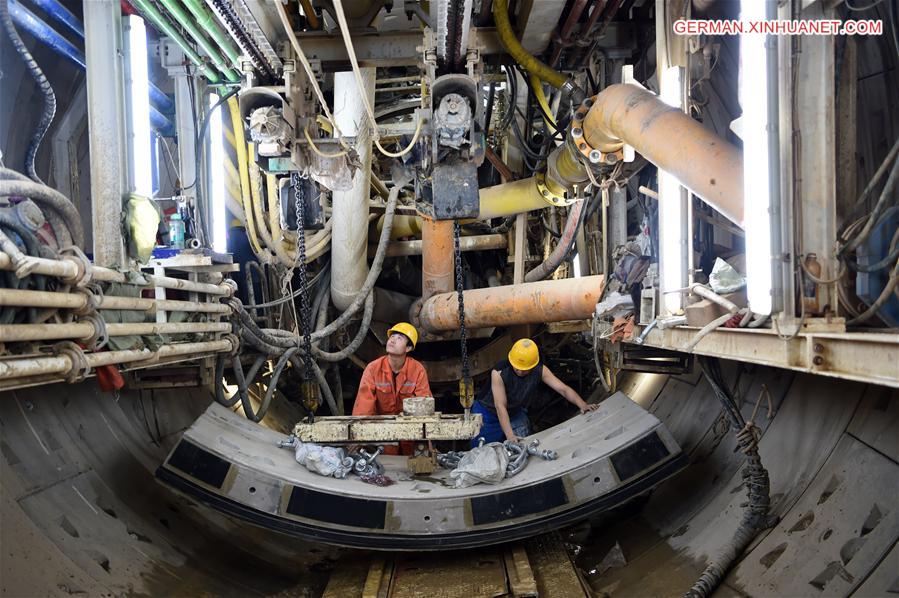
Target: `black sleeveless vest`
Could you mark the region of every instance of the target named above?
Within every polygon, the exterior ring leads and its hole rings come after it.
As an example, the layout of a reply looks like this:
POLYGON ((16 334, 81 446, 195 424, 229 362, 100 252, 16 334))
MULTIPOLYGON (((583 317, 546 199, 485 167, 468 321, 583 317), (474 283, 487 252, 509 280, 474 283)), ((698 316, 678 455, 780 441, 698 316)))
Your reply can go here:
MULTIPOLYGON (((507 359, 498 363, 493 369, 499 372, 504 383, 507 401, 507 410, 510 417, 514 416, 523 408, 528 408, 537 388, 542 380, 542 362, 540 362, 524 376, 518 376, 507 359)), ((492 381, 489 376, 478 394, 478 400, 489 412, 496 413, 492 389, 492 381)))

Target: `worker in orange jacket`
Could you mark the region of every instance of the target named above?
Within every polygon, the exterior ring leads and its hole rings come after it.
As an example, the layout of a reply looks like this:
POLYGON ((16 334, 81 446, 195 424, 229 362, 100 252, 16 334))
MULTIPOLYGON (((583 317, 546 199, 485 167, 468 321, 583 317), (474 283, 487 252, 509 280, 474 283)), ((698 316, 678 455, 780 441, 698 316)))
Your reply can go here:
MULTIPOLYGON (((418 339, 417 329, 409 323, 401 322, 389 329, 386 345, 386 355, 374 360, 367 365, 362 376, 352 412, 353 416, 380 415, 397 415, 403 412, 403 399, 424 396, 432 396, 426 372, 422 364, 407 354, 414 349, 418 339)), ((384 449, 384 454, 399 454, 398 448, 389 446, 384 449)), ((403 443, 403 454, 411 454, 412 443, 403 443)))

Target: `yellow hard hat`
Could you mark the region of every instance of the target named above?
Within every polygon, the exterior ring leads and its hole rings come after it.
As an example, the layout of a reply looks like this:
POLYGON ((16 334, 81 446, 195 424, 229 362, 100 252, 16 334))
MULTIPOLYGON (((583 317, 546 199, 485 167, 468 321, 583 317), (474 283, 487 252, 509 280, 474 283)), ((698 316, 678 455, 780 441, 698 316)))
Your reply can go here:
POLYGON ((387 331, 388 336, 394 333, 399 333, 405 336, 411 341, 413 349, 415 348, 418 338, 418 332, 414 326, 406 322, 401 322, 396 324, 387 331))
POLYGON ((514 343, 508 355, 509 362, 515 369, 527 371, 533 369, 539 362, 539 353, 537 345, 531 339, 525 338, 519 340, 514 343))

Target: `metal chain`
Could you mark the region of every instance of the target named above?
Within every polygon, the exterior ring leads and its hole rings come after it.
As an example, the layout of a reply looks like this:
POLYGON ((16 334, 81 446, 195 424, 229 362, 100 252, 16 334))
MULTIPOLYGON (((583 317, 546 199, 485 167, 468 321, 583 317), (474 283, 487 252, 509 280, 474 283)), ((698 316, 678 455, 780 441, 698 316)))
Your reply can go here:
POLYGON ((461 377, 459 386, 460 392, 460 400, 465 410, 466 418, 474 399, 473 384, 470 375, 470 366, 467 348, 467 330, 465 322, 464 297, 464 284, 460 240, 461 228, 458 220, 454 220, 453 228, 456 288, 458 300, 458 307, 460 331, 461 377))
POLYGON ((300 288, 299 292, 300 316, 299 326, 303 337, 303 346, 304 380, 312 380, 313 376, 312 351, 311 307, 308 294, 307 279, 305 232, 305 205, 303 187, 300 176, 297 172, 292 172, 291 177, 291 183, 294 188, 294 195, 297 226, 297 257, 295 264, 299 280, 300 288))

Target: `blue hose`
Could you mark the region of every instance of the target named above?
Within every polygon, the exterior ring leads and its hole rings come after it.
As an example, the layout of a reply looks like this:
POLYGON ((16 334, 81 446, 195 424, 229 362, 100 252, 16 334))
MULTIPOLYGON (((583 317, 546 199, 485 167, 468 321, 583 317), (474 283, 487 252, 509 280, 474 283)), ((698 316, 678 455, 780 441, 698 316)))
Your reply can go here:
POLYGON ((66 8, 57 0, 31 0, 32 4, 39 8, 49 16, 52 20, 66 28, 73 33, 83 42, 85 36, 83 26, 76 16, 66 8))
MULTIPOLYGON (((59 55, 67 59, 82 70, 86 69, 86 61, 83 52, 49 25, 21 4, 16 0, 9 0, 9 10, 14 23, 59 55)), ((151 112, 151 122, 155 128, 164 131, 173 131, 173 124, 161 113, 174 111, 174 105, 168 96, 151 83, 150 88, 151 112)), ((52 3, 56 0, 39 0, 40 3, 52 3)))

